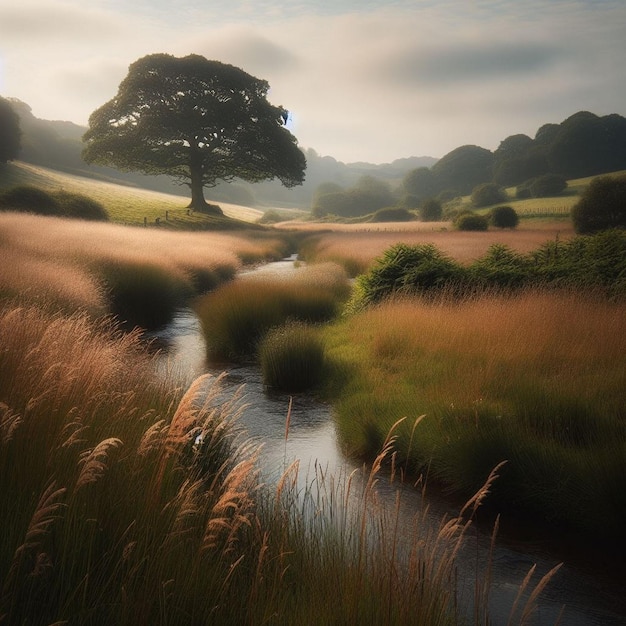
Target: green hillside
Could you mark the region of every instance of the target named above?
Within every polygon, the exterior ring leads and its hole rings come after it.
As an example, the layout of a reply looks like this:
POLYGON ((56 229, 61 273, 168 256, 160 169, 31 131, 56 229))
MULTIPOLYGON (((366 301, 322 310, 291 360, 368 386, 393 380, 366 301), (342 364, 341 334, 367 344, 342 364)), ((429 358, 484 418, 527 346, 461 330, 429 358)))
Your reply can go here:
MULTIPOLYGON (((0 190, 19 185, 33 185, 49 191, 62 190, 85 195, 103 204, 111 221, 120 223, 156 225, 158 219, 160 225, 176 229, 200 229, 232 226, 235 219, 250 224, 254 223, 263 215, 263 211, 253 208, 219 202, 226 218, 205 215, 198 212, 188 212, 186 205, 189 201, 184 197, 135 187, 100 181, 64 173, 38 166, 17 161, 0 167, 0 190)), ((208 201, 211 202, 210 191, 208 201)))

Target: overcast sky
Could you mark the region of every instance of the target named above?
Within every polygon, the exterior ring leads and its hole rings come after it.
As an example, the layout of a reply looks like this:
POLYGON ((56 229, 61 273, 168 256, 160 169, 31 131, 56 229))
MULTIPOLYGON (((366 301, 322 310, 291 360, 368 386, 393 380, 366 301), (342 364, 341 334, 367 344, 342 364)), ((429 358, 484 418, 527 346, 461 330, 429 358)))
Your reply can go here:
POLYGON ((344 161, 387 162, 407 156, 442 156, 459 145, 474 144, 493 150, 510 134, 525 133, 532 137, 543 123, 559 122, 579 110, 626 115, 626 0, 384 0, 305 0, 290 2, 263 0, 0 0, 0 96, 17 98, 29 104, 37 117, 72 121, 86 126, 90 113, 114 96, 131 63, 147 54, 161 52, 182 56, 192 53, 233 64, 271 83, 270 102, 286 107, 292 114, 291 127, 301 146, 344 161))

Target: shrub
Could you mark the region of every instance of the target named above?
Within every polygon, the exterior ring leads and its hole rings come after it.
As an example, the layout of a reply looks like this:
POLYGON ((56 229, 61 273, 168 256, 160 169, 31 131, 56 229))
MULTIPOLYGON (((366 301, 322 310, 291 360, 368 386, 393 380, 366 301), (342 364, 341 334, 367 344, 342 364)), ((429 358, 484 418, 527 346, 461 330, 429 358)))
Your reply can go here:
POLYGON ((514 209, 510 206, 500 206, 494 208, 490 213, 489 219, 492 225, 498 228, 515 228, 519 222, 519 217, 514 209))
POLYGON ((487 217, 473 212, 464 212, 457 216, 454 222, 455 227, 459 230, 466 231, 488 231, 489 221, 487 217))
POLYGON ((62 212, 60 204, 54 195, 40 188, 29 185, 19 185, 11 188, 0 194, 0 209, 27 212, 43 215, 60 215, 62 212))
POLYGON ((542 197, 555 196, 563 192, 567 187, 567 181, 565 177, 557 174, 546 174, 532 180, 529 185, 529 189, 532 196, 536 198, 542 197))
POLYGON ((280 222, 284 219, 279 212, 274 209, 271 209, 267 211, 257 220, 259 224, 271 224, 280 222))
POLYGON ((99 202, 81 194, 61 191, 55 194, 60 205, 61 213, 65 216, 78 219, 97 221, 108 221, 108 215, 103 205, 99 202))
POLYGON ((401 222, 412 221, 415 217, 413 213, 402 207, 387 207, 377 210, 373 215, 371 221, 374 222, 401 222))
POLYGON ((431 198, 424 201, 420 209, 420 214, 422 221, 426 222, 433 221, 437 221, 441 220, 442 216, 442 205, 440 201, 434 198, 431 198))
POLYGON ((501 244, 493 244, 485 255, 470 265, 469 271, 475 284, 489 288, 495 287, 502 288, 522 287, 530 282, 533 275, 531 271, 531 264, 528 258, 501 244))
POLYGON ((476 186, 471 193, 471 201, 474 207, 479 208, 503 202, 507 200, 507 196, 505 190, 501 187, 494 183, 483 183, 483 184, 476 186))
POLYGON ((351 307, 355 308, 380 301, 394 294, 416 294, 449 288, 461 282, 465 275, 463 267, 447 257, 432 244, 410 245, 399 243, 389 248, 375 263, 371 270, 357 279, 357 287, 351 307))
POLYGON ((301 392, 317 386, 321 380, 325 362, 323 342, 314 328, 298 322, 292 322, 281 327, 270 330, 261 341, 259 348, 259 356, 264 384, 277 390, 288 392, 301 392))
POLYGON ((571 215, 576 232, 582 234, 591 233, 612 228, 626 228, 626 177, 601 176, 592 180, 588 186, 583 192, 580 199, 572 208, 571 215))

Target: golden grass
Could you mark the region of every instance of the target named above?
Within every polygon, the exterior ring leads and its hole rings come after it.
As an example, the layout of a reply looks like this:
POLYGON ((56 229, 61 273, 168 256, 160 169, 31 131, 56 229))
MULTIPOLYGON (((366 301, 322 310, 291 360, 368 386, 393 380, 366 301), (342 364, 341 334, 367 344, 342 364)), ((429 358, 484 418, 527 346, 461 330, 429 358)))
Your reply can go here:
POLYGON ((426 372, 419 377, 423 381, 431 380, 433 387, 420 386, 420 394, 435 397, 447 396, 450 402, 469 404, 482 400, 494 382, 507 375, 511 384, 520 380, 539 389, 568 389, 587 401, 616 408, 626 399, 618 391, 626 389, 626 306, 599 299, 584 298, 574 293, 546 293, 530 291, 512 296, 483 296, 457 304, 447 302, 429 303, 407 300, 384 304, 364 312, 348 323, 353 343, 370 346, 372 364, 391 362, 393 371, 414 371, 417 360, 425 363, 442 358, 451 364, 446 376, 431 378, 426 372))
POLYGON ((462 263, 468 263, 479 258, 485 254, 491 245, 499 243, 521 253, 531 252, 543 244, 558 237, 562 239, 573 237, 574 233, 571 223, 553 222, 529 223, 515 230, 491 230, 484 232, 473 232, 434 230, 415 228, 368 231, 359 225, 347 225, 331 232, 320 232, 311 235, 311 240, 303 242, 304 254, 308 261, 335 261, 362 272, 369 268, 375 259, 381 255, 393 244, 401 242, 411 245, 430 243, 452 258, 462 263))
POLYGON ((243 259, 260 261, 283 256, 285 243, 279 236, 248 237, 243 230, 235 233, 219 232, 179 232, 6 212, 0 214, 0 250, 4 259, 0 271, 0 293, 5 297, 18 296, 32 299, 54 301, 65 310, 88 309, 95 315, 106 312, 106 301, 103 286, 103 270, 105 266, 138 265, 155 268, 181 284, 197 281, 198 276, 215 275, 214 284, 233 274, 243 266, 243 259))

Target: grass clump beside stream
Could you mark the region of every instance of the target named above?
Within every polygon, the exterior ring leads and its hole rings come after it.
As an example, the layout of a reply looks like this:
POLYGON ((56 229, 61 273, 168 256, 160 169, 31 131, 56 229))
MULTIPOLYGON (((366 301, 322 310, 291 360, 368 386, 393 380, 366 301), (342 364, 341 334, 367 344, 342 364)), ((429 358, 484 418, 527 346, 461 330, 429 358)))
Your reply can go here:
POLYGON ((285 392, 299 392, 316 387, 322 380, 325 365, 324 344, 318 330, 299 322, 290 322, 283 326, 271 329, 261 340, 259 350, 259 356, 264 385, 285 392))
POLYGON ((328 263, 317 266, 296 269, 291 275, 284 277, 243 276, 198 300, 194 306, 201 321, 206 344, 208 359, 213 362, 222 362, 257 357, 259 343, 267 332, 290 321, 297 321, 313 324, 329 321, 338 314, 342 302, 349 294, 349 285, 345 272, 338 266, 328 263))
POLYGON ((342 323, 327 329, 327 354, 337 368, 349 373, 336 404, 340 438, 348 451, 362 458, 374 458, 390 427, 398 418, 408 418, 396 435, 397 460, 410 474, 425 471, 448 490, 465 497, 481 483, 497 463, 507 461, 488 501, 493 510, 598 537, 610 538, 623 544, 623 525, 626 520, 626 500, 622 486, 626 477, 626 395, 626 305, 579 292, 523 291, 508 295, 487 293, 455 303, 446 297, 389 301, 345 319, 342 323), (413 431, 413 420, 425 416, 413 431))

